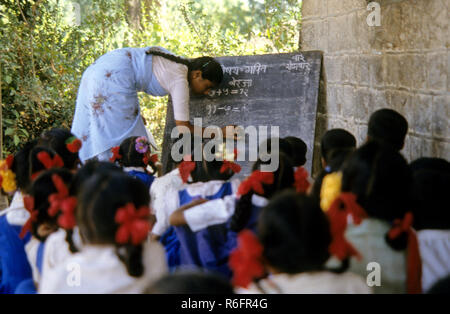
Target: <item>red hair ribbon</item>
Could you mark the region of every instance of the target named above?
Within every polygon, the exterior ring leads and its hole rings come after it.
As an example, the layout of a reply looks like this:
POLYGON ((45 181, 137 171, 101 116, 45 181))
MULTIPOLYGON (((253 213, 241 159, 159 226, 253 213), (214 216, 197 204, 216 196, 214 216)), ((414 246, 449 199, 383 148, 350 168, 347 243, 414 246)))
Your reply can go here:
POLYGON ((52 159, 49 154, 49 153, 45 151, 42 151, 37 154, 37 158, 44 166, 47 169, 64 167, 64 163, 60 156, 57 154, 54 155, 52 159))
POLYGON ((179 168, 179 172, 182 179, 183 183, 186 183, 187 182, 191 172, 194 170, 196 165, 194 161, 192 161, 192 159, 191 155, 186 155, 183 158, 183 160, 180 164, 178 168, 179 168))
POLYGON ((148 235, 150 231, 150 222, 147 220, 150 215, 150 211, 149 207, 143 206, 136 210, 134 203, 127 203, 125 206, 118 209, 115 216, 115 220, 119 227, 116 233, 115 239, 118 244, 125 244, 130 242, 134 245, 138 245, 147 239, 148 235))
POLYGON ((295 190, 296 188, 297 193, 306 194, 310 186, 310 182, 308 180, 309 175, 307 171, 307 170, 302 167, 298 167, 294 174, 294 180, 295 178, 294 184, 295 190))
POLYGON ((148 165, 150 162, 154 164, 157 162, 158 162, 158 155, 156 154, 154 154, 149 157, 146 154, 143 158, 143 163, 146 165, 148 165))
POLYGON ((113 154, 113 155, 110 159, 111 162, 115 162, 117 160, 122 158, 122 156, 119 152, 120 148, 119 146, 116 146, 111 149, 111 150, 113 154))
POLYGON ((23 239, 27 233, 27 232, 31 231, 32 225, 33 222, 37 221, 38 211, 34 209, 34 197, 27 195, 26 194, 23 198, 25 209, 30 213, 30 217, 29 218, 23 226, 19 235, 20 238, 23 239))
POLYGON ((242 230, 238 236, 238 247, 231 252, 229 259, 229 265, 233 272, 233 277, 232 279, 233 285, 246 288, 254 279, 262 278, 265 274, 265 269, 262 262, 263 247, 255 235, 249 230, 242 230))
POLYGON ((345 235, 347 224, 348 215, 351 215, 355 224, 360 224, 367 215, 363 208, 357 203, 355 194, 346 192, 347 193, 341 193, 339 197, 335 199, 327 212, 329 217, 332 239, 329 249, 330 253, 341 260, 351 256, 356 256, 359 260, 361 257, 360 253, 355 249, 351 243, 346 240, 345 235))
POLYGON ((69 192, 65 184, 59 175, 52 175, 52 180, 58 192, 51 194, 48 198, 50 206, 47 213, 52 217, 56 216, 61 210, 61 214, 58 218, 58 223, 62 228, 67 229, 73 229, 76 224, 75 216, 74 215, 77 203, 77 198, 69 196, 69 192))
POLYGON ((66 148, 72 153, 76 153, 81 149, 82 145, 82 141, 74 136, 69 138, 68 138, 65 143, 66 143, 66 148))
POLYGON ((408 237, 407 256, 407 292, 411 294, 418 294, 422 292, 422 286, 421 282, 422 270, 421 259, 419 250, 417 237, 415 232, 412 227, 413 219, 413 215, 411 212, 407 212, 402 220, 398 219, 394 220, 393 226, 388 233, 388 238, 392 240, 404 233, 407 233, 408 237))
POLYGON ((239 195, 244 195, 248 193, 252 190, 260 195, 264 195, 264 190, 262 184, 273 184, 274 180, 274 176, 273 172, 263 172, 259 170, 255 170, 247 179, 240 184, 237 193, 239 195))
POLYGON ((238 163, 228 161, 224 160, 222 166, 220 170, 220 173, 224 173, 229 170, 230 170, 234 173, 238 173, 241 171, 241 167, 238 163))
POLYGON ((14 155, 10 154, 10 156, 9 154, 5 160, 9 170, 10 169, 12 168, 12 165, 14 161, 14 155))
POLYGON ((0 188, 2 186, 3 178, 0 174, 0 188))

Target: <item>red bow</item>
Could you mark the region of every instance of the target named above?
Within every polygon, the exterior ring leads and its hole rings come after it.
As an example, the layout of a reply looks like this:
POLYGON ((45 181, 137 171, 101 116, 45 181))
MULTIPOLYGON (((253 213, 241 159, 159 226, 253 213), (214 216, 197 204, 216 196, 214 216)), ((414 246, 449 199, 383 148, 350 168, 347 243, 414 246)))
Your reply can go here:
POLYGON ((191 155, 186 155, 183 157, 183 161, 180 164, 178 168, 179 168, 179 172, 182 179, 183 183, 186 183, 188 181, 190 174, 195 168, 196 164, 192 160, 192 159, 191 155))
POLYGON ((220 170, 220 173, 224 173, 229 169, 234 173, 239 173, 241 170, 241 166, 234 162, 233 162, 228 161, 224 160, 222 166, 220 170))
POLYGON ((67 229, 73 229, 76 224, 75 216, 74 215, 77 203, 77 198, 69 196, 69 192, 66 186, 60 176, 54 174, 52 176, 52 180, 58 192, 51 194, 48 198, 50 205, 48 210, 48 214, 53 218, 60 210, 62 213, 58 218, 58 223, 62 228, 67 229))
POLYGON ((66 148, 72 153, 76 153, 81 149, 82 145, 82 144, 81 140, 80 140, 74 136, 69 138, 66 141, 66 148))
POLYGON ((404 233, 408 233, 407 262, 407 292, 413 294, 421 293, 422 291, 421 286, 422 288, 421 280, 422 270, 421 259, 418 244, 417 236, 412 227, 413 220, 413 216, 411 212, 407 212, 402 220, 398 219, 394 220, 393 226, 389 232, 388 231, 388 236, 390 239, 394 239, 404 233))
POLYGON ((56 168, 60 168, 64 166, 64 162, 58 154, 55 154, 52 159, 49 154, 45 151, 42 151, 37 154, 37 159, 43 164, 46 169, 56 168))
POLYGON ((252 190, 257 193, 263 196, 264 190, 262 184, 273 184, 274 180, 274 176, 273 172, 263 172, 259 170, 255 170, 247 179, 240 184, 237 193, 239 195, 244 195, 248 193, 252 190))
POLYGON ((7 156, 6 160, 5 160, 9 170, 10 169, 12 168, 12 165, 14 161, 14 155, 11 154, 7 156))
POLYGON ((345 232, 347 224, 348 215, 351 215, 354 223, 358 225, 362 222, 362 219, 367 217, 367 215, 363 208, 357 203, 355 194, 346 192, 348 193, 342 193, 339 197, 335 199, 327 212, 329 217, 332 239, 329 249, 330 253, 341 260, 351 256, 356 256, 357 258, 361 258, 360 254, 345 237, 345 232))
POLYGON ((149 157, 146 154, 143 158, 143 163, 146 165, 150 164, 148 163, 150 162, 154 164, 157 162, 158 162, 158 155, 156 154, 154 154, 149 157))
POLYGON ((263 247, 254 234, 249 230, 242 230, 238 236, 238 247, 231 252, 229 259, 229 265, 233 272, 233 277, 232 281, 235 286, 246 287, 255 279, 263 277, 265 274, 265 269, 262 262, 263 247))
POLYGON ((295 178, 294 186, 297 192, 302 194, 306 194, 310 186, 310 182, 308 180, 309 175, 307 171, 302 167, 298 167, 294 174, 294 180, 295 178))
POLYGON ((115 162, 117 160, 122 158, 122 156, 119 152, 120 148, 119 146, 116 146, 111 149, 111 150, 113 154, 113 155, 110 159, 111 162, 115 162))
POLYGON ((123 207, 118 209, 115 216, 115 221, 120 225, 116 233, 115 241, 120 244, 125 244, 131 241, 132 245, 138 245, 145 241, 150 231, 150 224, 148 220, 150 214, 150 210, 148 207, 142 206, 137 211, 133 203, 128 203, 123 207))
POLYGON ((34 210, 34 197, 27 195, 23 197, 24 205, 26 209, 30 214, 29 218, 23 226, 19 235, 20 238, 23 239, 27 233, 27 232, 31 231, 32 225, 33 222, 37 221, 38 211, 39 210, 34 210))

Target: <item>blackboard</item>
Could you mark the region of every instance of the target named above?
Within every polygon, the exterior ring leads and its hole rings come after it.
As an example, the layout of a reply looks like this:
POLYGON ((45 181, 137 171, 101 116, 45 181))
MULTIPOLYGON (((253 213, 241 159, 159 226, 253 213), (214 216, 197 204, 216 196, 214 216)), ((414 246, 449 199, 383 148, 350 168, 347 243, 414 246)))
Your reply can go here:
MULTIPOLYGON (((270 135, 271 126, 279 126, 280 137, 291 136, 300 137, 308 146, 306 169, 311 171, 316 119, 319 83, 322 55, 320 51, 244 56, 230 56, 217 58, 224 71, 224 78, 220 86, 210 91, 209 96, 191 96, 190 105, 190 119, 192 124, 194 118, 202 118, 203 127, 210 125, 223 126, 227 125, 256 126, 268 126, 268 134, 270 135)), ((167 159, 172 141, 170 137, 174 125, 173 109, 169 100, 166 121, 162 157, 164 174, 172 168, 167 159)), ((252 162, 239 162, 244 167, 239 177, 248 176, 252 162)))

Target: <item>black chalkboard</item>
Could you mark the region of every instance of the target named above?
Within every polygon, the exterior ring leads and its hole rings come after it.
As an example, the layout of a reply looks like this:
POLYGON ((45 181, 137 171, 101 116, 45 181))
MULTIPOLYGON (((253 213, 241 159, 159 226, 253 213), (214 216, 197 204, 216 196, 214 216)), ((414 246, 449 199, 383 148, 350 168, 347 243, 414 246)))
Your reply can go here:
MULTIPOLYGON (((262 125, 269 126, 279 126, 280 137, 291 136, 299 137, 306 143, 308 147, 306 168, 311 171, 316 119, 319 83, 322 55, 319 51, 289 53, 246 56, 232 56, 216 58, 222 65, 224 72, 224 79, 219 87, 212 90, 208 96, 192 96, 190 102, 190 118, 192 124, 194 118, 202 118, 203 127, 210 125, 223 126, 227 125, 256 126, 262 125)), ((162 159, 164 173, 172 168, 168 161, 171 142, 170 135, 174 126, 173 109, 169 100, 165 129, 162 159)), ((250 173, 251 162, 239 162, 243 167, 240 178, 250 173)), ((269 136, 271 128, 267 129, 269 136)))

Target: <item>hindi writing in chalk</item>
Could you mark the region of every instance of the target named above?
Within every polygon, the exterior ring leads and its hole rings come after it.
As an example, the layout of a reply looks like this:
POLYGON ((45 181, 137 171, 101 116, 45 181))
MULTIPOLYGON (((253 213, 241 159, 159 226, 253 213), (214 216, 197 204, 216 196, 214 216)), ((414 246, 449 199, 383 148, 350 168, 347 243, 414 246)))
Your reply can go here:
POLYGON ((240 112, 248 111, 247 104, 239 105, 241 106, 233 105, 225 105, 227 104, 220 105, 212 104, 208 104, 206 107, 207 112, 207 116, 211 116, 217 113, 217 114, 221 113, 225 113, 227 114, 231 112, 242 113, 240 112))
POLYGON ((304 70, 308 73, 309 73, 311 66, 304 58, 304 56, 300 54, 296 55, 295 55, 291 58, 296 62, 293 62, 289 60, 289 63, 285 64, 286 69, 289 71, 295 71, 304 70))
POLYGON ((256 63, 252 65, 236 66, 230 67, 222 66, 223 70, 223 72, 228 74, 231 75, 233 74, 238 75, 241 73, 251 74, 254 75, 254 74, 258 75, 261 73, 266 73, 267 69, 267 65, 263 65, 259 63, 256 63))

